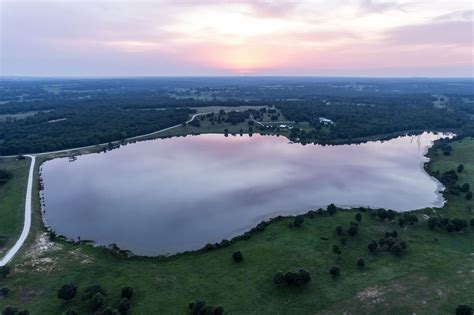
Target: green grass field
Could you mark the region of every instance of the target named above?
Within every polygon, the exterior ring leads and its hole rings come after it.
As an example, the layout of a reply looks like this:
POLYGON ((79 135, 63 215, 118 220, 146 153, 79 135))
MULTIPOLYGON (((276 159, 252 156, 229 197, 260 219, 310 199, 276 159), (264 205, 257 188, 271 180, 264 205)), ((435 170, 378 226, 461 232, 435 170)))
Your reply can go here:
POLYGON ((4 254, 5 250, 13 245, 20 234, 23 226, 24 212, 24 202, 30 159, 26 159, 18 161, 13 158, 8 158, 4 159, 0 159, 0 169, 4 169, 9 171, 13 174, 13 178, 4 185, 0 187, 0 236, 8 238, 3 245, 0 243, 0 255, 4 254))
MULTIPOLYGON (((347 244, 342 246, 334 228, 340 224, 348 227, 357 211, 340 211, 334 216, 322 216, 306 217, 302 228, 288 228, 291 218, 272 223, 262 232, 255 233, 250 240, 237 241, 228 247, 204 253, 183 255, 164 262, 141 259, 132 260, 116 258, 93 246, 76 245, 60 241, 50 242, 42 229, 38 200, 36 200, 33 227, 28 243, 12 264, 12 274, 1 282, 0 287, 7 286, 11 290, 8 297, 0 299, 0 310, 6 305, 16 305, 21 309, 28 308, 32 314, 62 314, 70 307, 82 314, 92 313, 89 304, 81 300, 82 290, 92 284, 101 284, 108 291, 104 306, 117 306, 121 287, 127 285, 134 286, 136 293, 132 299, 131 314, 185 314, 189 301, 200 299, 216 306, 221 305, 228 314, 344 314, 452 314, 458 304, 474 304, 474 228, 469 227, 462 233, 450 233, 441 230, 429 231, 426 222, 429 215, 440 215, 469 219, 474 216, 469 210, 474 204, 461 196, 449 196, 449 202, 441 209, 426 209, 415 212, 420 220, 418 224, 402 228, 395 222, 380 222, 364 213, 358 234, 353 237, 346 234, 347 244), (370 240, 384 237, 385 232, 395 230, 408 245, 407 252, 400 258, 386 252, 369 253, 367 246, 370 240), (273 274, 278 271, 296 270, 303 267, 310 272, 313 281, 301 288, 275 287, 272 282, 273 274), (64 303, 56 297, 57 289, 62 285, 73 281, 79 288, 78 296, 70 302, 64 303), (341 267, 341 276, 333 280, 328 271, 333 264, 341 267), (244 263, 233 263, 231 256, 237 249, 243 253, 244 263), (362 271, 357 268, 356 261, 359 257, 365 257, 366 267, 362 271), (340 256, 333 253, 331 247, 336 244, 343 250, 340 256)), ((453 153, 447 157, 438 152, 429 152, 433 159, 430 167, 433 171, 454 169, 461 162, 465 167, 459 183, 469 182, 474 187, 474 138, 453 143, 453 153)), ((13 194, 21 194, 19 185, 13 194)))

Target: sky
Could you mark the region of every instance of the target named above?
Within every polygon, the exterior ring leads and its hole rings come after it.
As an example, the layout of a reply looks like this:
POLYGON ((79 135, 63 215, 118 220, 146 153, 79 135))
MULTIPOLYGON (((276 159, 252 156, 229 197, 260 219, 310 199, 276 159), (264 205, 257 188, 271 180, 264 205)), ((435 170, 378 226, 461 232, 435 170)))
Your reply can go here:
POLYGON ((157 0, 153 1, 73 0, 40 1, 0 0, 0 76, 277 76, 349 76, 426 77, 474 77, 474 2, 462 0, 420 0, 410 1, 342 0, 267 1, 259 0, 189 0, 185 1, 157 0))

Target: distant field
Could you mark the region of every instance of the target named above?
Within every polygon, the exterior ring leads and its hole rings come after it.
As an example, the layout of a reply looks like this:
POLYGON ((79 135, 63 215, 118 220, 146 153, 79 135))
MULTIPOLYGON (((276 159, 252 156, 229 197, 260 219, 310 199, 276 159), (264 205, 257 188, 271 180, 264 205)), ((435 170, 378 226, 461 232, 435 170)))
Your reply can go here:
POLYGON ((202 107, 190 107, 198 112, 196 113, 205 113, 212 112, 217 113, 222 109, 226 111, 233 111, 231 110, 240 111, 244 111, 249 109, 253 109, 268 108, 268 106, 217 106, 206 106, 202 107))
MULTIPOLYGON (((120 288, 125 285, 134 286, 136 293, 132 300, 131 314, 146 314, 158 312, 164 314, 186 313, 187 304, 192 300, 201 299, 213 305, 222 305, 227 313, 238 314, 261 313, 270 314, 340 314, 344 313, 363 314, 453 314, 456 306, 474 302, 474 251, 472 244, 474 229, 470 227, 463 233, 448 233, 443 230, 430 231, 425 223, 429 216, 437 215, 470 219, 474 215, 469 209, 474 203, 466 201, 463 196, 449 196, 449 203, 442 209, 427 209, 416 212, 420 223, 400 228, 396 221, 382 222, 363 213, 358 234, 352 237, 346 234, 347 244, 341 245, 341 237, 336 235, 335 227, 340 224, 347 228, 358 211, 340 211, 334 216, 307 217, 301 228, 289 228, 290 218, 270 224, 263 232, 254 233, 250 240, 237 241, 228 247, 200 254, 188 254, 166 262, 150 261, 145 259, 125 260, 104 254, 100 249, 89 246, 75 245, 60 241, 50 242, 42 231, 38 199, 35 204, 33 231, 23 252, 12 264, 12 274, 1 284, 11 289, 9 297, 0 299, 0 307, 11 304, 27 308, 34 314, 60 314, 71 308, 82 314, 91 312, 89 303, 81 301, 82 289, 92 284, 101 284, 107 291, 104 306, 117 306, 120 288), (367 246, 370 240, 383 238, 386 232, 397 230, 399 238, 408 242, 407 253, 400 258, 386 252, 369 253, 367 246), (303 288, 277 288, 272 283, 273 274, 278 271, 296 270, 303 267, 311 273, 312 281, 303 288), (62 284, 72 282, 80 286, 78 295, 72 302, 64 303, 56 297, 56 291, 62 284), (341 276, 333 280, 327 271, 334 265, 341 267, 341 276), (244 262, 236 265, 230 256, 237 250, 243 252, 244 262), (356 259, 364 256, 367 266, 361 270, 356 267, 356 259), (333 254, 332 247, 337 244, 342 249, 342 255, 333 254)), ((466 166, 460 181, 474 184, 474 138, 453 144, 453 153, 448 157, 439 152, 430 152, 433 157, 432 170, 449 170, 461 163, 466 166)), ((22 186, 18 185, 11 193, 21 195, 22 186)), ((22 166, 26 172, 27 164, 22 166)))

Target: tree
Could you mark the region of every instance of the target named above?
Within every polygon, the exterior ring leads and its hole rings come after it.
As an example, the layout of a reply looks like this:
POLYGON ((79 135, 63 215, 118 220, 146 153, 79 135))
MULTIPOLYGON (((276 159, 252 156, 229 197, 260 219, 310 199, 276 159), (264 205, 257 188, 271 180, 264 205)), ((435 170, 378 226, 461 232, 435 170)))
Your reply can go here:
POLYGON ((463 164, 459 164, 457 168, 457 172, 459 173, 463 172, 464 168, 464 165, 463 164))
POLYGON ((474 227, 474 218, 471 218, 470 222, 470 226, 473 227, 474 227))
POLYGON ((292 224, 293 227, 301 227, 303 225, 304 221, 304 217, 303 215, 299 215, 297 216, 296 216, 292 224))
POLYGON ((232 257, 235 263, 236 262, 242 262, 243 260, 243 256, 241 252, 239 251, 237 251, 233 253, 232 257))
POLYGON ((374 240, 373 240, 368 244, 368 248, 371 253, 375 252, 375 250, 376 250, 378 246, 376 241, 374 240))
POLYGON ((392 253, 396 255, 397 256, 401 256, 402 252, 403 254, 403 249, 401 245, 399 244, 394 244, 390 249, 392 253))
POLYGON ((463 230, 463 229, 467 227, 468 224, 466 220, 457 218, 455 218, 451 220, 452 225, 453 223, 454 230, 458 232, 463 230))
POLYGON ((18 311, 19 310, 15 307, 10 305, 7 305, 4 309, 2 313, 2 315, 17 315, 18 311))
POLYGON ((429 219, 428 219, 427 223, 429 228, 432 230, 434 230, 438 224, 438 218, 434 217, 433 217, 429 219))
POLYGON ((362 214, 361 213, 357 213, 355 216, 355 218, 357 222, 361 222, 362 218, 362 214))
POLYGON ((338 225, 337 227, 336 225, 336 231, 337 235, 342 235, 343 233, 343 227, 342 225, 338 225))
POLYGON ((356 265, 360 268, 358 269, 361 269, 365 267, 365 262, 364 257, 363 259, 362 257, 358 259, 356 263, 358 264, 356 265))
POLYGON ((460 186, 459 190, 462 192, 466 193, 467 192, 470 190, 470 186, 469 183, 465 183, 461 186, 460 186))
POLYGON ((92 296, 91 303, 91 307, 93 311, 95 311, 99 309, 103 304, 104 300, 102 293, 98 292, 92 296))
POLYGON ((61 287, 58 291, 57 294, 58 298, 68 301, 72 299, 76 296, 77 290, 77 286, 71 283, 72 284, 66 284, 61 287))
POLYGON ((130 309, 130 301, 126 298, 122 298, 119 303, 118 307, 118 311, 122 314, 126 314, 130 309))
POLYGON ((329 214, 329 215, 333 216, 332 215, 336 214, 337 210, 337 208, 332 202, 327 208, 327 210, 329 214))
POLYGON ((333 245, 333 253, 338 254, 336 255, 341 255, 342 251, 340 250, 339 246, 335 245, 333 245))
POLYGON ((88 286, 84 291, 84 293, 82 297, 82 300, 85 301, 92 298, 96 293, 100 293, 103 295, 107 295, 106 292, 106 291, 101 285, 97 284, 95 284, 88 286))
POLYGON ((473 195, 471 191, 468 191, 465 196, 466 200, 471 200, 473 195))
POLYGON ((126 286, 122 288, 121 293, 121 297, 124 298, 131 299, 134 293, 134 289, 133 288, 129 286, 126 286))
POLYGON ((334 278, 340 275, 340 268, 336 266, 333 266, 329 271, 329 272, 333 278, 334 278))
POLYGON ((355 236, 356 235, 358 231, 358 227, 353 225, 351 225, 348 230, 348 234, 352 236, 355 236))
POLYGON ((471 315, 473 314, 473 310, 470 306, 466 305, 459 305, 456 309, 456 315, 471 315))
POLYGON ((0 267, 0 278, 5 278, 9 275, 11 270, 9 266, 5 265, 5 266, 0 267))
POLYGON ((7 296, 10 291, 9 288, 5 287, 2 287, 0 290, 0 296, 5 296, 3 297, 7 296))
POLYGON ((283 272, 280 271, 276 273, 275 274, 273 277, 273 283, 276 285, 280 285, 284 283, 285 281, 285 277, 283 273, 283 272))

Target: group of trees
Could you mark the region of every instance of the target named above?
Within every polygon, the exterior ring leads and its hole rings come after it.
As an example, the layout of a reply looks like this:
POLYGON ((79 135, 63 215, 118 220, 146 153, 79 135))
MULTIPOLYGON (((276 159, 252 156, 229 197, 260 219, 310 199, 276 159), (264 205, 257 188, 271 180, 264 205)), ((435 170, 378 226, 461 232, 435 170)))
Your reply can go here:
POLYGON ((311 277, 309 273, 309 272, 304 269, 300 269, 296 272, 289 271, 285 273, 284 273, 280 271, 276 273, 273 277, 273 283, 276 285, 297 286, 301 286, 306 284, 310 282, 311 281, 311 277))
POLYGON ((193 301, 189 303, 188 308, 189 313, 193 315, 221 315, 224 313, 224 309, 220 306, 216 307, 209 305, 204 301, 193 301))
MULTIPOLYGON (((467 220, 458 218, 451 219, 447 218, 430 217, 427 222, 428 226, 431 230, 434 230, 438 228, 440 229, 444 229, 448 232, 460 232, 464 230, 468 225, 468 224, 467 220)), ((470 225, 474 227, 474 219, 471 219, 470 224, 470 225)))
MULTIPOLYGON (((95 284, 85 288, 81 300, 85 302, 89 303, 90 307, 93 312, 96 312, 102 308, 104 310, 100 313, 104 315, 121 314, 126 314, 130 309, 130 300, 134 294, 134 290, 132 287, 128 286, 123 287, 121 291, 121 298, 117 308, 108 307, 104 308, 105 298, 107 295, 106 291, 102 286, 95 284)), ((70 301, 76 297, 78 289, 76 285, 72 283, 65 284, 58 289, 57 297, 65 301, 70 301)), ((72 309, 68 309, 67 315, 74 315, 78 313, 72 309)))
POLYGON ((368 244, 368 248, 371 253, 378 251, 376 250, 386 251, 391 253, 397 256, 401 256, 406 250, 408 246, 406 242, 402 240, 398 239, 398 233, 394 230, 394 231, 385 233, 385 238, 380 238, 378 242, 373 240, 368 244))

